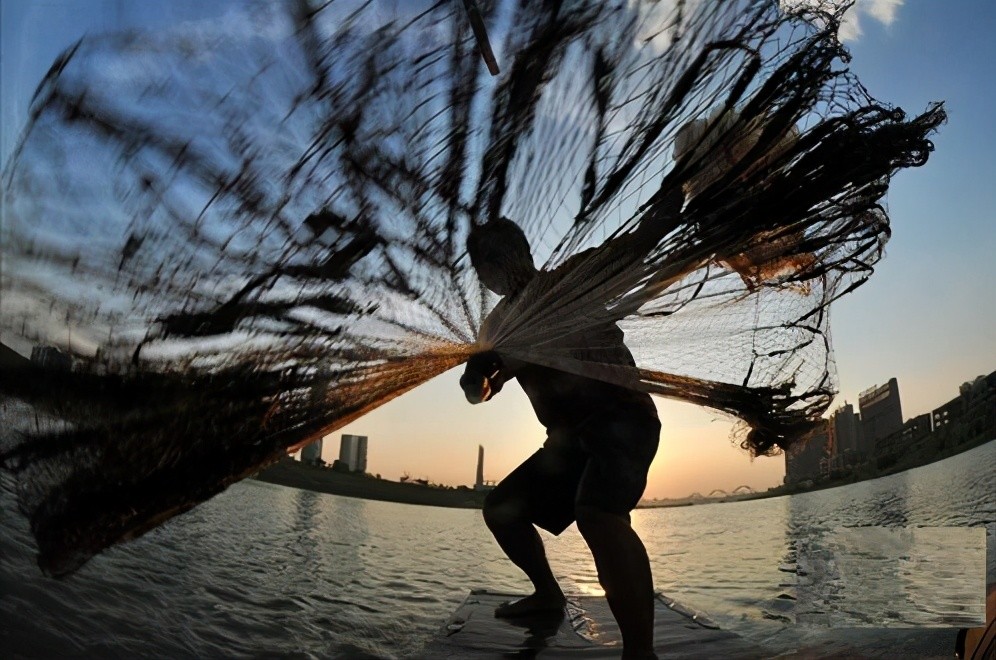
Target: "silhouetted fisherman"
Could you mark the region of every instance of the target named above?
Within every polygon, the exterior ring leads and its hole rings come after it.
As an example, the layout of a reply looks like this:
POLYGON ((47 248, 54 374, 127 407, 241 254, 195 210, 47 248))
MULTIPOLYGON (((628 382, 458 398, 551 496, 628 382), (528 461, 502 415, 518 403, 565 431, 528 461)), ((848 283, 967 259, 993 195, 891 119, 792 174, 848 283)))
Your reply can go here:
MULTIPOLYGON (((538 365, 515 361, 492 350, 471 356, 460 384, 471 404, 489 400, 509 380, 516 377, 548 434, 543 446, 488 493, 484 507, 484 519, 504 552, 533 581, 535 594, 502 606, 494 614, 502 618, 562 611, 566 600, 550 569, 541 539, 533 525, 558 535, 574 521, 592 552, 602 587, 623 635, 624 658, 656 657, 653 652, 654 589, 646 548, 630 525, 630 513, 644 493, 648 471, 657 450, 661 426, 650 394, 538 365)), ((534 266, 528 242, 519 226, 503 218, 474 229, 468 240, 468 252, 483 285, 504 297, 485 321, 485 327, 505 319, 518 295, 543 289, 563 279, 579 261, 592 257, 593 250, 581 253, 551 272, 539 272, 534 266)), ((625 346, 623 333, 611 320, 599 326, 574 333, 561 341, 573 357, 635 367, 633 357, 625 346)), ((638 230, 622 241, 630 249, 638 230)), ((597 251, 612 248, 611 242, 597 251)))

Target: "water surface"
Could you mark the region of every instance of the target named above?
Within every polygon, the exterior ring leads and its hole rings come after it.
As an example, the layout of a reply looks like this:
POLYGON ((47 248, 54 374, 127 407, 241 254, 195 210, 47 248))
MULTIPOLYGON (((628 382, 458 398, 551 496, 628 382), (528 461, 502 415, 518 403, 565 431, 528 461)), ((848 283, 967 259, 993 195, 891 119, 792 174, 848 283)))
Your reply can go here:
MULTIPOLYGON (((416 654, 473 587, 524 593, 529 584, 503 556, 474 510, 433 508, 345 498, 250 481, 237 484, 211 501, 139 539, 98 556, 69 580, 42 578, 34 564, 31 539, 5 478, 0 500, 0 648, 14 655, 46 656, 84 653, 102 657, 148 656, 167 657, 252 655, 313 657, 402 656, 416 654)), ((996 582, 996 506, 991 485, 996 482, 996 441, 924 468, 841 488, 765 500, 634 511, 633 519, 651 554, 657 589, 706 613, 724 627, 756 639, 784 629, 798 630, 797 564, 828 553, 867 578, 836 580, 830 600, 806 603, 808 623, 837 626, 970 626, 981 617, 983 567, 996 582), (871 533, 884 539, 870 555, 862 544, 871 533), (983 528, 989 533, 989 559, 981 557, 983 528), (950 538, 962 539, 965 551, 952 553, 950 538)), ((568 592, 601 593, 587 548, 573 526, 559 538, 544 536, 554 571, 568 592)))

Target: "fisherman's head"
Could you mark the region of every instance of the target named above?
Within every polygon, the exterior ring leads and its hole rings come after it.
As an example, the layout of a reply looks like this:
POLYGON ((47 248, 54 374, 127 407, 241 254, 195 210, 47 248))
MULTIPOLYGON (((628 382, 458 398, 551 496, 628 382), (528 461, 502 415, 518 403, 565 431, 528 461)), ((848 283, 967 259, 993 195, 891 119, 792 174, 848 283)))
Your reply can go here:
POLYGON ((522 290, 535 275, 536 271, 527 238, 521 228, 515 223, 505 218, 490 221, 483 225, 474 227, 468 236, 467 247, 471 262, 484 286, 497 294, 504 296, 516 293, 522 290))

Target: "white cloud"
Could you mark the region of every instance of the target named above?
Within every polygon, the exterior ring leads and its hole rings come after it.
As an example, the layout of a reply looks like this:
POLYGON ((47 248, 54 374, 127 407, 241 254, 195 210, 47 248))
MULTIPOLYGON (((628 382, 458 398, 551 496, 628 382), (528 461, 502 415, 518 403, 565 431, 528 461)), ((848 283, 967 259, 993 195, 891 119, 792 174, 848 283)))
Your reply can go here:
POLYGON ((847 11, 842 19, 838 33, 839 39, 844 42, 849 42, 856 41, 863 33, 860 22, 857 4, 847 11))
POLYGON ((903 4, 904 0, 866 0, 866 1, 858 3, 864 7, 866 12, 878 20, 886 26, 891 25, 895 19, 898 8, 903 4))
MULTIPOLYGON (((678 5, 677 0, 629 0, 630 5, 638 8, 640 19, 636 37, 636 45, 640 47, 647 45, 659 54, 670 46, 674 38, 678 5)), ((906 0, 853 0, 853 4, 844 14, 839 32, 840 41, 853 42, 863 35, 863 20, 875 20, 887 28, 896 21, 898 11, 906 0)), ((852 0, 780 0, 781 7, 785 10, 802 7, 820 7, 831 10, 847 4, 852 0)), ((693 13, 695 8, 702 0, 687 0, 683 10, 686 15, 693 13)))
MULTIPOLYGON (((842 42, 854 42, 863 36, 862 19, 867 18, 877 21, 886 27, 891 26, 896 19, 898 11, 906 0, 857 0, 845 13, 840 26, 839 35, 842 42)), ((826 6, 842 6, 846 0, 782 0, 782 7, 797 7, 801 5, 826 6)))

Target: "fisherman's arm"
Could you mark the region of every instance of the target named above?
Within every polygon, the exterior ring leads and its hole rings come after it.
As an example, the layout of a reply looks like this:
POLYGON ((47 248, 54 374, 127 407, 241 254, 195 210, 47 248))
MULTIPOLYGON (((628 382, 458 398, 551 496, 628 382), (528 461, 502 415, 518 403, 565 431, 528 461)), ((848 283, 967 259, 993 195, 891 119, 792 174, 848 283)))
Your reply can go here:
POLYGON ((470 403, 475 404, 487 401, 501 390, 504 384, 515 377, 515 373, 521 364, 503 357, 493 348, 498 340, 508 313, 507 301, 502 299, 484 320, 479 333, 478 342, 481 346, 489 348, 472 355, 467 364, 460 383, 467 399, 470 403))

